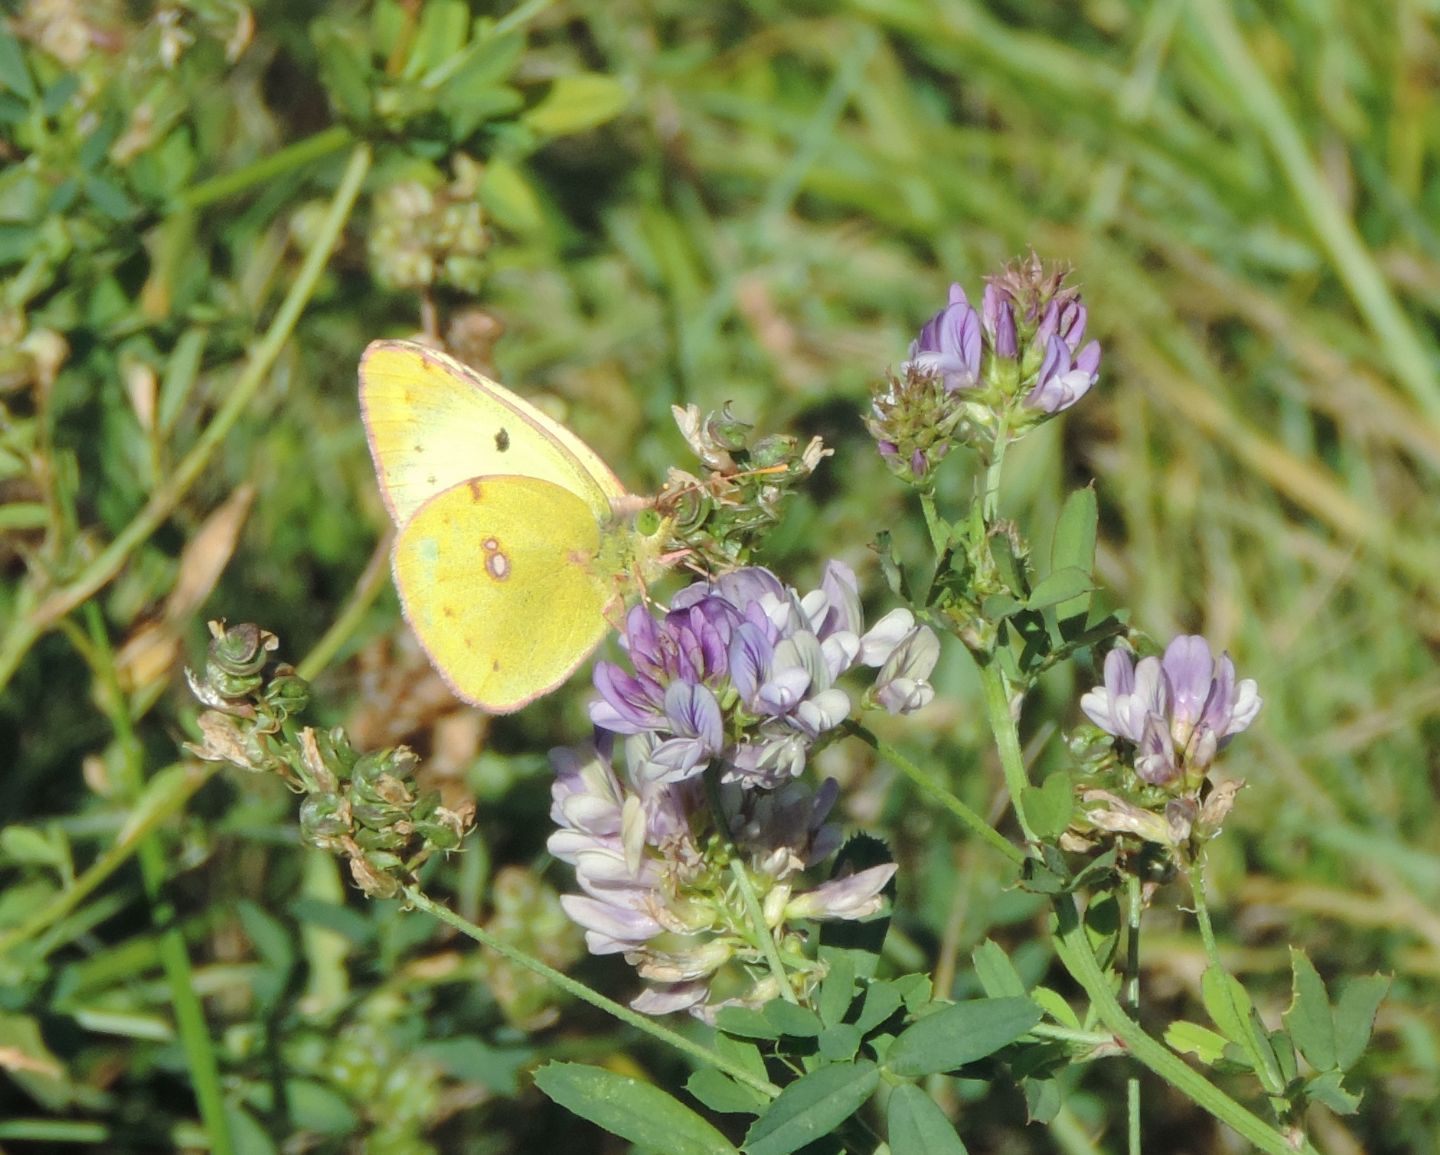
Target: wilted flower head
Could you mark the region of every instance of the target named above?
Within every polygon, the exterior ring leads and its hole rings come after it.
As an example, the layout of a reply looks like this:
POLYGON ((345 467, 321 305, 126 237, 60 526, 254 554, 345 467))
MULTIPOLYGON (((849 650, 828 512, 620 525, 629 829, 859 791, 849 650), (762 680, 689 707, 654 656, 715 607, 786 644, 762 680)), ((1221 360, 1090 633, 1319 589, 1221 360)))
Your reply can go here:
POLYGON ((597 726, 618 734, 651 733, 656 741, 648 756, 669 781, 683 781, 716 765, 721 779, 773 787, 801 773, 810 746, 850 717, 852 701, 837 679, 858 664, 882 668, 870 696, 892 713, 905 713, 925 705, 934 695, 926 680, 938 656, 938 641, 905 610, 895 610, 865 635, 856 578, 841 562, 828 563, 819 589, 801 597, 764 568, 747 567, 682 590, 662 619, 638 605, 627 618, 625 638, 633 673, 609 662, 597 663, 591 717, 597 726))
POLYGON ((1167 646, 1163 658, 1147 657, 1135 663, 1127 651, 1116 648, 1106 658, 1104 684, 1091 690, 1081 700, 1081 708, 1098 727, 1135 745, 1134 767, 1139 777, 1147 783, 1164 786, 1177 781, 1187 790, 1196 789, 1219 750, 1254 721, 1262 703, 1254 679, 1236 681, 1234 665, 1227 653, 1215 661, 1203 636, 1179 636, 1167 646))
POLYGON ((1098 342, 1082 344, 1088 315, 1077 288, 1063 286, 1066 269, 1045 266, 1033 255, 988 279, 977 314, 959 284, 951 284, 948 303, 923 326, 899 372, 876 391, 866 424, 891 470, 915 484, 926 484, 929 473, 957 439, 990 454, 999 435, 1016 439, 1044 420, 1076 403, 1097 381, 1101 352, 1098 342))

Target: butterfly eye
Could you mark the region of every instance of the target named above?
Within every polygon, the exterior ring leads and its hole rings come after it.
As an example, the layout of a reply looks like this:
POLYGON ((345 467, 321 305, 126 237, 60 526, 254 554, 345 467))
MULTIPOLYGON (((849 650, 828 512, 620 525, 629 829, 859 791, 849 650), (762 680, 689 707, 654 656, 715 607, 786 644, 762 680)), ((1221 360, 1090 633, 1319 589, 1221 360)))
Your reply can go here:
POLYGON ((662 520, 658 512, 653 509, 643 509, 635 516, 635 529, 641 535, 647 537, 654 536, 660 529, 662 520))

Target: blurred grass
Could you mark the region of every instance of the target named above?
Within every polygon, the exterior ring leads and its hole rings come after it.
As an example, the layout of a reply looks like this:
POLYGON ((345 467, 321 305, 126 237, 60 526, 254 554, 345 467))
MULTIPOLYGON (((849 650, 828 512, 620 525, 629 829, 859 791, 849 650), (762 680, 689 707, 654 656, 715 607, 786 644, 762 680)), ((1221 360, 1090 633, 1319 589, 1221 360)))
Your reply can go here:
MULTIPOLYGON (((1052 520, 1067 487, 1094 480, 1102 506, 1103 576, 1147 633, 1202 632, 1260 683, 1266 708, 1227 766, 1250 782, 1216 851, 1216 914, 1232 957, 1271 1022, 1289 1000, 1285 943, 1303 946, 1328 978, 1379 970, 1397 975, 1366 1069, 1372 1080, 1358 1118, 1312 1120, 1325 1151, 1424 1152, 1440 1147, 1440 825, 1436 802, 1440 411, 1434 331, 1440 315, 1437 13, 1426 3, 927 3, 890 0, 824 5, 557 4, 533 17, 515 85, 533 105, 553 79, 584 68, 620 79, 632 99, 618 119, 515 155, 499 130, 478 140, 475 155, 514 155, 536 211, 497 225, 478 302, 507 328, 493 351, 500 379, 548 395, 633 487, 653 486, 682 454, 668 405, 733 403, 766 428, 822 433, 837 451, 767 559, 798 585, 837 550, 881 593, 865 544, 878 525, 918 543, 918 518, 885 475, 858 422, 869 383, 897 361, 952 279, 977 292, 980 277, 1029 249, 1073 264, 1106 354, 1098 391, 1015 457, 1005 504, 1023 522, 1052 520)), ((180 8, 195 43, 172 72, 116 71, 149 82, 114 99, 186 132, 195 182, 225 177, 296 142, 320 140, 315 159, 233 195, 103 218, 103 193, 64 211, 68 244, 30 223, 13 183, 0 201, 6 331, 64 333, 70 355, 49 392, 7 392, 3 635, 130 524, 225 401, 288 286, 345 162, 317 68, 313 8, 257 6, 253 39, 232 66, 220 49, 236 8, 180 8), (42 542, 33 523, 45 471, 73 504, 74 524, 42 542), (159 376, 160 426, 136 417, 137 364, 159 376)), ((344 607, 384 525, 354 406, 354 363, 366 339, 415 329, 417 300, 378 285, 364 253, 370 201, 364 198, 294 335, 193 487, 94 596, 117 648, 155 617, 201 524, 240 485, 257 492, 228 569, 180 633, 193 662, 207 614, 262 621, 299 659, 344 607)), ((322 715, 432 746, 482 798, 482 827, 495 863, 538 861, 546 800, 539 750, 579 733, 584 684, 494 727, 456 719, 416 682, 391 594, 383 594, 320 683, 322 715)), ((112 1088, 123 1085, 160 1129, 188 1116, 160 1107, 175 1058, 143 1028, 85 1034, 70 987, 164 1027, 169 1016, 137 884, 122 872, 60 941, 53 972, 15 971, 16 999, 72 1024, 50 1046, 74 1067, 71 1105, 11 1088, 4 1112, 120 1118, 112 1088), (101 1090, 98 1065, 125 1072, 101 1090)), ((122 754, 92 696, 105 697, 74 630, 60 629, 28 647, 0 706, 6 821, 61 831, 82 866, 108 845, 127 808, 106 786, 122 754)), ((232 778, 201 793, 173 835, 176 899, 198 975, 245 960, 283 985, 298 973, 255 955, 232 912, 240 897, 309 929, 319 907, 292 908, 304 869, 282 792, 232 778)), ((406 986, 405 960, 444 956, 439 934, 330 894, 347 948, 316 973, 351 976, 327 1012, 397 1056, 438 1039, 485 1031, 488 1050, 624 1046, 586 1021, 521 1044, 477 988, 406 986)), ((833 769, 864 778, 851 805, 879 814, 906 860, 908 934, 926 958, 995 936, 1025 939, 1032 909, 999 901, 1000 864, 971 853, 858 751, 840 751, 833 769)), ((946 656, 945 704, 894 736, 956 774, 956 789, 985 811, 998 790, 965 657, 946 656)), ((1146 953, 1157 1014, 1197 1014, 1198 942, 1186 918, 1157 912, 1146 953)), ((129 694, 148 774, 169 763, 189 713, 173 657, 129 694)), ((252 1071, 247 1032, 271 1012, 290 1056, 317 1045, 283 991, 211 1001, 231 1070, 252 1071)), ((579 1130, 561 1120, 501 1124, 495 1098, 443 1122, 433 1141, 454 1150, 491 1126, 493 1151, 579 1130)), ((1205 1119, 1156 1093, 1146 1121, 1153 1149, 1231 1150, 1205 1119)), ((971 1103, 971 1150, 1058 1150, 1061 1139, 971 1103)), ((377 135, 370 193, 415 164, 415 141, 377 135)), ((42 160, 53 177, 82 131, 60 108, 42 160)), ((1030 710, 1033 727, 1069 710, 1077 684, 1057 678, 1030 710)), ((9 891, 57 885, 8 841, 9 891)), ((89 13, 139 54, 146 36, 117 5, 89 13)), ((1090 1119, 1117 1085, 1103 1074, 1083 1077, 1076 1112, 1090 1119)), ((160 132, 109 176, 134 180, 172 138, 160 132)), ((970 482, 958 458, 947 465, 947 495, 962 501, 970 482)), ((32 39, 37 3, 13 27, 32 39)), ((10 165, 42 155, 8 143, 10 165)), ((586 971, 623 989, 618 970, 586 971)))

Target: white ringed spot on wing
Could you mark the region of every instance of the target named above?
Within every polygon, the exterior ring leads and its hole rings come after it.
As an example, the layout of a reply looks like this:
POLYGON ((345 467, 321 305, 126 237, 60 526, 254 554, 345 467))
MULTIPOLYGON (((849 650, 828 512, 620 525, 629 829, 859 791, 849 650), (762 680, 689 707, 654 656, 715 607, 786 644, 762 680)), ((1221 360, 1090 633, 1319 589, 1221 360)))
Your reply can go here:
POLYGON ((498 538, 492 536, 487 538, 481 543, 485 556, 485 569, 488 575, 495 580, 502 581, 508 579, 510 572, 510 564, 498 538))

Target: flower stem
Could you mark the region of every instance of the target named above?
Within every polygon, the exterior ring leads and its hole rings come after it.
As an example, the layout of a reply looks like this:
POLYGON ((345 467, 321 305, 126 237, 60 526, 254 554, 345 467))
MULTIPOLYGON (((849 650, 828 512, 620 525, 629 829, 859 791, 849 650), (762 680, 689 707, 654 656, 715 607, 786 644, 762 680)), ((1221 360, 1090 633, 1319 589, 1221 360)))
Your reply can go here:
MULTIPOLYGON (((1210 967, 1218 974, 1228 977, 1221 960, 1208 908, 1205 872, 1205 859, 1203 853, 1188 873, 1196 918, 1210 967)), ((1277 1113, 1283 1113, 1285 1102, 1282 1096, 1284 1082, 1267 1047, 1261 1047, 1252 1030, 1244 1029, 1239 1043, 1263 1087, 1270 1096, 1277 1113)), ((1249 1027, 1249 1014, 1247 1008, 1238 1004, 1230 982, 1226 981, 1220 984, 1234 1021, 1249 1027)))
POLYGON ((778 983, 781 997, 788 1002, 798 1004, 799 1000, 792 987, 772 933, 765 919, 763 909, 741 856, 733 841, 724 813, 719 794, 719 783, 716 770, 710 769, 703 776, 707 798, 716 829, 724 841, 728 854, 730 871, 741 894, 751 933, 751 939, 763 954, 768 968, 778 983))
MULTIPOLYGON (((1180 1057, 1151 1037, 1127 1014, 1115 997, 1107 977, 1095 957, 1074 900, 1057 902, 1058 929, 1052 939, 1058 956, 1068 972, 1085 991, 1099 1019, 1139 1062, 1267 1155, 1295 1155, 1296 1149, 1287 1139, 1188 1066, 1180 1057)), ((1298 1150, 1308 1155, 1316 1155, 1313 1147, 1303 1139, 1298 1150)))
MULTIPOLYGON (((1125 1007, 1131 1017, 1138 1022, 1140 997, 1140 969, 1139 965, 1142 910, 1143 906, 1141 881, 1138 875, 1132 872, 1126 875, 1126 888, 1128 923, 1125 981, 1125 1007)), ((1128 1155, 1142 1155, 1141 1126, 1141 1091, 1137 1068, 1132 1063, 1132 1071, 1127 1080, 1128 1155)))
POLYGON ((779 1088, 716 1052, 680 1034, 629 1008, 600 995, 583 984, 507 943, 432 900, 416 887, 407 885, 402 891, 409 903, 519 966, 543 978, 556 987, 703 1064, 719 1070, 770 1099, 779 1094, 779 1088))
POLYGON ((1024 863, 1025 854, 1001 835, 978 813, 933 779, 890 744, 883 741, 866 728, 850 722, 848 728, 854 735, 867 743, 885 760, 898 770, 925 795, 938 803, 971 832, 1016 865, 1024 863))
POLYGON ((984 695, 987 717, 995 739, 1003 773, 1018 823, 1027 842, 1033 844, 1036 840, 1024 809, 1023 791, 1029 784, 1023 760, 1016 722, 1011 710, 1009 685, 1003 673, 992 659, 979 668, 984 695))

